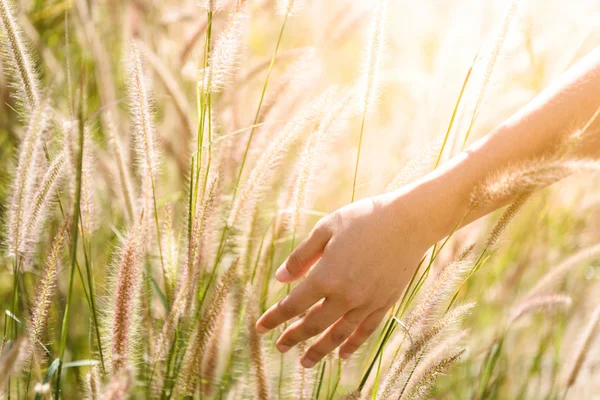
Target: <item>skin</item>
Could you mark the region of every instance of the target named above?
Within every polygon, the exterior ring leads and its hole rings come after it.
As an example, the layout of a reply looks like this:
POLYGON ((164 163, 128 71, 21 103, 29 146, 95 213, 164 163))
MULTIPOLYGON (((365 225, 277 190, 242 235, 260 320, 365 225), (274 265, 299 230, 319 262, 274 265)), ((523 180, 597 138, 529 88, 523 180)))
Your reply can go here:
MULTIPOLYGON (((257 321, 256 330, 263 334, 306 312, 304 317, 290 324, 280 336, 275 346, 284 353, 300 342, 319 335, 301 359, 302 366, 310 368, 338 347, 341 358, 347 358, 357 350, 376 329, 390 308, 398 301, 423 255, 430 247, 449 234, 468 210, 473 189, 493 173, 511 166, 531 160, 552 156, 574 132, 592 121, 585 133, 572 151, 576 158, 600 159, 600 117, 593 119, 600 105, 600 46, 561 76, 529 103, 490 133, 425 177, 396 191, 355 202, 336 211, 319 221, 311 232, 275 273, 280 282, 289 283, 306 276, 288 295, 272 307, 257 321)), ((463 226, 505 205, 512 200, 508 197, 471 212, 463 226)))

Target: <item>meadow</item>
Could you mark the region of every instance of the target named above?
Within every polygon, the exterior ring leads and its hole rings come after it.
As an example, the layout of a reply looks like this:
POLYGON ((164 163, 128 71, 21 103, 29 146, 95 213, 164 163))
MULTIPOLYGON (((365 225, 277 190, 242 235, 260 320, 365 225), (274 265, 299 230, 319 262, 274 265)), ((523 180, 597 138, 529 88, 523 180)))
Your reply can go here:
MULTIPOLYGON (((399 188, 431 172, 514 113, 575 62, 600 44, 600 3, 586 0, 443 1, 177 0, 0 0, 0 307, 1 311, 0 399, 76 399, 595 399, 600 391, 600 227, 599 163, 569 161, 567 147, 558 162, 502 175, 517 199, 507 207, 454 232, 427 251, 407 289, 366 343, 347 361, 332 353, 310 370, 298 363, 306 343, 283 355, 274 346, 282 328, 261 337, 254 328, 258 317, 294 287, 277 282, 273 273, 322 217, 353 201, 399 188)), ((495 183, 487 182, 473 193, 474 208, 495 183)), ((573 124, 573 138, 589 129, 598 112, 585 125, 573 124)))

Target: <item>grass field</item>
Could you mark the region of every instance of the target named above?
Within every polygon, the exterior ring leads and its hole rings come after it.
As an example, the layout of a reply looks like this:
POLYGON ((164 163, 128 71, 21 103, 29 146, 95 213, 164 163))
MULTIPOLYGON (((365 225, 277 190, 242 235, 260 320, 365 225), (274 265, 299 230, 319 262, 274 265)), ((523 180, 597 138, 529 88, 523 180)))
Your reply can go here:
POLYGON ((0 398, 120 399, 124 398, 265 399, 592 399, 600 393, 598 329, 600 324, 600 192, 597 173, 577 174, 537 193, 523 192, 514 204, 455 232, 427 252, 408 289, 367 343, 347 361, 332 353, 310 371, 299 366, 299 348, 281 356, 274 344, 282 329, 260 337, 253 328, 257 318, 291 289, 275 280, 274 272, 321 217, 354 200, 393 190, 424 175, 494 128, 600 43, 600 2, 583 0, 475 1, 409 1, 137 0, 0 0, 0 209, 2 240, 0 263, 0 324, 3 334, 0 361, 0 398))

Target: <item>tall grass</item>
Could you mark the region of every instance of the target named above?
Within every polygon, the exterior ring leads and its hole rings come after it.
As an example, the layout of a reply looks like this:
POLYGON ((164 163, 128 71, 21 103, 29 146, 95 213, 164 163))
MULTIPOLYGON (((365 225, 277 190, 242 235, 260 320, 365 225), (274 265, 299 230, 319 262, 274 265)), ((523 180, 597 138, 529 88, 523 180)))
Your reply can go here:
POLYGON ((492 127, 490 121, 507 117, 501 94, 514 93, 529 72, 541 81, 556 54, 541 54, 553 40, 531 41, 526 67, 518 55, 521 16, 543 17, 541 9, 511 1, 503 20, 494 14, 507 5, 490 2, 490 25, 482 28, 497 35, 471 35, 464 57, 457 49, 455 59, 436 60, 444 37, 457 40, 438 8, 460 7, 455 2, 426 11, 440 19, 427 29, 416 22, 425 5, 380 1, 374 3, 281 1, 125 2, 0 2, 1 79, 0 84, 0 170, 8 176, 0 181, 3 246, 0 261, 0 303, 4 312, 0 362, 0 398, 179 399, 271 399, 580 398, 599 389, 595 369, 599 313, 597 305, 597 191, 594 185, 600 163, 593 158, 573 159, 571 149, 597 127, 597 111, 588 122, 572 121, 573 135, 557 146, 556 157, 513 166, 492 175, 464 197, 471 201, 467 215, 502 198, 510 203, 496 218, 453 231, 425 254, 403 295, 365 345, 347 361, 332 355, 308 371, 298 363, 310 340, 284 357, 274 350, 280 330, 260 337, 253 327, 261 313, 292 290, 274 280, 274 272, 319 218, 354 199, 397 188, 438 167, 462 143, 492 127), (537 190, 559 181, 562 189, 533 195, 537 190), (432 110, 425 86, 434 94, 440 107, 432 110), (577 187, 578 179, 564 179, 582 173, 587 185, 577 187), (54 60, 67 69, 58 74, 54 60))

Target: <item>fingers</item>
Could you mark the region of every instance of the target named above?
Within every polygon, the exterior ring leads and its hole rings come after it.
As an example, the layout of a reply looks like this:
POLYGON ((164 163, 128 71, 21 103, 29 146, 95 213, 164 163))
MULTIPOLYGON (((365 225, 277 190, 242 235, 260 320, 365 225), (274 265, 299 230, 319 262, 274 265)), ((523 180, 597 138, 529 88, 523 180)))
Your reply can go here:
POLYGON ((324 293, 320 292, 317 285, 314 285, 311 279, 306 279, 292 290, 290 294, 266 311, 259 319, 256 324, 257 333, 265 333, 273 329, 288 320, 300 314, 324 297, 324 293))
POLYGON ((324 357, 344 342, 355 330, 359 324, 370 313, 363 309, 354 309, 347 313, 341 318, 322 335, 317 340, 307 351, 301 360, 302 365, 307 368, 311 368, 324 357))
POLYGON ((321 257, 325 246, 331 237, 331 232, 326 222, 320 222, 315 227, 309 236, 302 242, 298 246, 290 255, 284 263, 276 272, 275 276, 280 282, 287 283, 294 281, 304 275, 315 262, 321 257))
POLYGON ((337 321, 340 317, 344 315, 347 310, 341 304, 329 299, 325 299, 322 303, 317 304, 309 311, 305 317, 289 326, 277 341, 277 347, 280 352, 285 352, 297 344, 319 334, 337 321))
POLYGON ((339 353, 341 358, 346 359, 348 358, 359 349, 362 344, 373 334, 387 313, 387 308, 381 308, 372 313, 363 321, 360 324, 352 334, 343 344, 340 348, 339 353))

